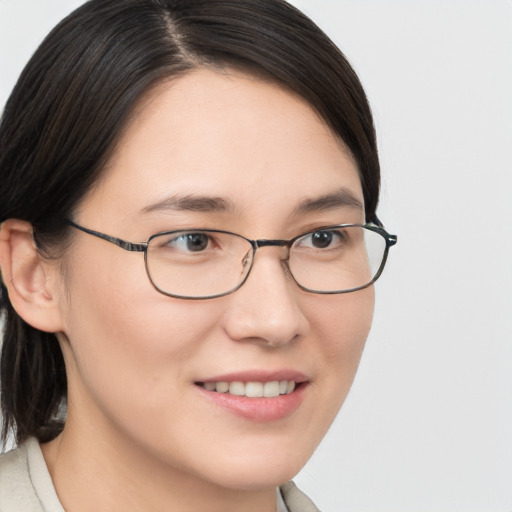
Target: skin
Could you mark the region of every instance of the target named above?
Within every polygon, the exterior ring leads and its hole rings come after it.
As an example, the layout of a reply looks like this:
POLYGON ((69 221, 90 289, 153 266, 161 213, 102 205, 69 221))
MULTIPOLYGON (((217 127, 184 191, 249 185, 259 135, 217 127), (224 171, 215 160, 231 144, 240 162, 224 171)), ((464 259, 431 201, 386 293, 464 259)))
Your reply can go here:
MULTIPOLYGON (((69 388, 67 425, 61 435, 42 449, 60 499, 66 510, 275 511, 275 487, 293 477, 307 461, 333 421, 351 386, 371 323, 374 299, 373 286, 351 294, 319 295, 301 291, 283 269, 281 248, 267 247, 259 250, 251 274, 242 288, 226 297, 199 301, 171 298, 157 292, 146 275, 142 254, 128 252, 76 230, 70 247, 59 265, 30 257, 30 228, 10 220, 2 228, 2 269, 12 266, 17 254, 32 262, 6 276, 13 302, 32 324, 58 333, 67 367, 69 388), (298 370, 310 380, 299 408, 286 418, 269 422, 248 421, 204 399, 194 382, 234 371, 284 369, 298 370), (39 292, 15 298, 28 287, 39 292), (27 297, 40 306, 27 307, 27 297)), ((158 231, 195 227, 226 229, 251 238, 289 238, 313 228, 345 222, 365 222, 362 208, 340 205, 307 212, 296 212, 299 203, 344 189, 363 203, 362 190, 355 162, 339 140, 306 102, 276 85, 241 74, 198 69, 177 80, 160 85, 141 102, 126 129, 102 178, 80 204, 74 220, 83 226, 139 243, 158 231), (146 208, 173 195, 223 197, 233 206, 227 211, 187 211, 159 208, 141 213, 146 208)))

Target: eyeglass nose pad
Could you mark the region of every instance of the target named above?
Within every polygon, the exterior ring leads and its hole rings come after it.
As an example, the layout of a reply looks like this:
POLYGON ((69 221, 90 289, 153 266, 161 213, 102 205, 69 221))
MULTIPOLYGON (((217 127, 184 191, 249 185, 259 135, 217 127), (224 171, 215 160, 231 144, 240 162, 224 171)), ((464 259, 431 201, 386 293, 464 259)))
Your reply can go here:
POLYGON ((242 268, 241 271, 241 275, 244 277, 248 276, 246 275, 250 272, 253 263, 255 250, 251 248, 246 251, 241 261, 242 268))
POLYGON ((245 269, 248 264, 250 264, 250 263, 252 259, 252 253, 255 252, 250 249, 248 249, 243 258, 241 263, 242 263, 243 268, 245 269))

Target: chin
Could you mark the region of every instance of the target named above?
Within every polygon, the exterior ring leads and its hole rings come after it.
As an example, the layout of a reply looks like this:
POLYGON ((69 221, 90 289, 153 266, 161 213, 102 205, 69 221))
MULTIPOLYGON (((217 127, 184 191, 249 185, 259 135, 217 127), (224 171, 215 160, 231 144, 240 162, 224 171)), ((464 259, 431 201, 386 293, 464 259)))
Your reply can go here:
POLYGON ((214 460, 214 465, 208 464, 209 468, 204 468, 220 486, 233 489, 254 491, 277 487, 293 479, 312 455, 313 450, 310 446, 301 448, 297 446, 292 449, 287 442, 283 442, 281 447, 270 449, 251 450, 239 451, 214 460))
POLYGON ((251 491, 255 491, 278 487, 292 479, 299 472, 303 465, 292 465, 289 460, 282 465, 276 465, 273 458, 269 457, 263 465, 259 464, 255 465, 252 461, 247 460, 243 468, 237 468, 233 471, 224 471, 221 480, 217 479, 217 483, 224 487, 238 490, 251 491))

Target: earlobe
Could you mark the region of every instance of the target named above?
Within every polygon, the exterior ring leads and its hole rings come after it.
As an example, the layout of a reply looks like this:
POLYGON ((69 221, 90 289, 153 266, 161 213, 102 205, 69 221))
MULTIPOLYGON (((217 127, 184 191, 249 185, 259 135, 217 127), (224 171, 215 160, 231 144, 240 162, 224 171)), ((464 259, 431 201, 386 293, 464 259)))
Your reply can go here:
POLYGON ((57 290, 55 281, 48 278, 47 271, 48 269, 37 250, 33 237, 33 232, 31 224, 25 221, 10 219, 1 224, 0 231, 0 265, 3 281, 8 291, 10 302, 18 314, 29 324, 38 329, 49 332, 57 332, 62 330, 62 324, 60 310, 56 295, 57 290))

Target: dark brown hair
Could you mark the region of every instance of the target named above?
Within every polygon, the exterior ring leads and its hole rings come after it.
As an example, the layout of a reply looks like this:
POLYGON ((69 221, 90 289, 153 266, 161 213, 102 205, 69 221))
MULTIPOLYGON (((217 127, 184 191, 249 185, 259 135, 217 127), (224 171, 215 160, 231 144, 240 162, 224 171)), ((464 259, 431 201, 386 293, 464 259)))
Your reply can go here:
MULTIPOLYGON (((79 202, 101 173, 134 106, 144 93, 161 81, 199 67, 234 67, 276 81, 304 98, 323 118, 344 142, 357 162, 364 195, 367 221, 375 221, 379 190, 379 165, 372 117, 366 97, 358 78, 341 52, 313 22, 283 0, 91 0, 67 17, 47 36, 22 73, 7 103, 0 126, 0 222, 10 218, 26 220, 32 224, 36 243, 41 251, 62 247, 68 233, 67 222, 79 202)), ((63 428, 56 416, 67 389, 64 361, 55 335, 35 329, 22 320, 14 310, 2 284, 0 310, 5 324, 0 367, 1 377, 1 406, 4 419, 3 441, 11 430, 19 444, 32 435, 44 442, 53 439, 63 428)))

